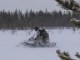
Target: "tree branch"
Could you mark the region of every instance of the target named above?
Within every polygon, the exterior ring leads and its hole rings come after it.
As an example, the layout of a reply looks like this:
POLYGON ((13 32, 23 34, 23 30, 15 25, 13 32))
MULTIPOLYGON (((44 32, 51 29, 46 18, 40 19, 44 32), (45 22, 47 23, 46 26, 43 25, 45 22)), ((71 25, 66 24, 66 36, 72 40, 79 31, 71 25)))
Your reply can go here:
POLYGON ((80 7, 79 3, 75 2, 77 1, 71 0, 55 0, 57 3, 58 1, 58 3, 62 8, 74 11, 79 12, 80 12, 80 7))

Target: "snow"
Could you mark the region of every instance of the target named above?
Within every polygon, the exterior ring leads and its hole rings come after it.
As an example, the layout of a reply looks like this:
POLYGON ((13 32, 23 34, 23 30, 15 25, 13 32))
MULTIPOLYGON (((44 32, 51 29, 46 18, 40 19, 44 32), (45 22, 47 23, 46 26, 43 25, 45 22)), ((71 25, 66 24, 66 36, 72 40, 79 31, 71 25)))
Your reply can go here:
POLYGON ((75 55, 75 53, 80 51, 80 46, 79 48, 80 44, 80 29, 76 29, 75 31, 71 28, 69 29, 47 29, 48 32, 50 37, 50 41, 52 42, 56 42, 57 44, 57 46, 52 48, 31 48, 22 46, 18 46, 19 44, 20 43, 24 41, 24 40, 28 40, 30 37, 35 35, 35 32, 32 30, 33 31, 29 30, 0 30, 0 60, 60 60, 56 53, 56 50, 59 49, 62 51, 68 51, 70 53, 71 57, 77 59, 74 55, 75 55))

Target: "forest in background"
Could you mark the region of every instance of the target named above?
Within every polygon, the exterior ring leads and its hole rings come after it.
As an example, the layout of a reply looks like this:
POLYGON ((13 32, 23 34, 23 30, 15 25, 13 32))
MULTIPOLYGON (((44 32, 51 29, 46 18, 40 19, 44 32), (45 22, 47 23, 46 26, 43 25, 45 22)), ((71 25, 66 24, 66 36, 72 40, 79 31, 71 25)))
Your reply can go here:
POLYGON ((33 10, 27 11, 27 9, 25 13, 21 13, 23 12, 21 10, 17 10, 17 9, 13 12, 8 11, 8 12, 4 10, 2 11, 0 11, 0 29, 25 29, 29 27, 33 27, 37 26, 42 27, 74 27, 74 26, 70 21, 71 17, 72 18, 80 19, 80 13, 72 12, 68 11, 66 14, 66 12, 58 11, 60 12, 53 10, 55 11, 49 12, 48 12, 46 8, 45 12, 41 11, 41 10, 37 12, 31 11, 33 10))

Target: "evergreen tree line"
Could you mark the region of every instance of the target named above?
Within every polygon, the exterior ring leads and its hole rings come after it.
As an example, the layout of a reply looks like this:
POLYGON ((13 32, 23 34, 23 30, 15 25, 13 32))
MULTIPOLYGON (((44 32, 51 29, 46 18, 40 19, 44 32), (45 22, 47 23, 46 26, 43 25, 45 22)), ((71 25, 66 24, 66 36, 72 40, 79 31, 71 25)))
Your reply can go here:
POLYGON ((5 10, 1 11, 0 12, 0 29, 26 29, 28 27, 33 27, 37 26, 42 27, 73 27, 73 26, 70 21, 71 18, 73 17, 79 19, 80 18, 80 14, 78 13, 73 12, 72 14, 71 12, 65 13, 66 12, 63 13, 62 11, 56 12, 58 11, 48 12, 46 8, 45 12, 41 11, 41 10, 37 12, 32 11, 32 10, 24 12, 26 13, 21 13, 23 12, 19 10, 15 10, 15 12, 9 12, 11 11, 6 12, 5 10))

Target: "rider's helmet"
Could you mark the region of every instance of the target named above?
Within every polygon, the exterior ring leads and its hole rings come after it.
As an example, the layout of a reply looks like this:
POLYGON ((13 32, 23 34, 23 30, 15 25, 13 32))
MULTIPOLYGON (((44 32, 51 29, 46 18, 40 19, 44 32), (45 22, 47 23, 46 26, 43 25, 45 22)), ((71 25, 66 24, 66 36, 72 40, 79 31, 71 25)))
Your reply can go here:
POLYGON ((34 27, 35 31, 39 30, 39 28, 38 27, 34 27))

